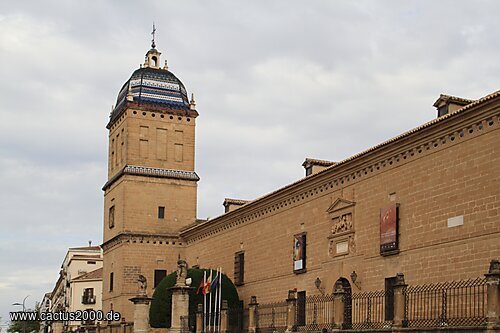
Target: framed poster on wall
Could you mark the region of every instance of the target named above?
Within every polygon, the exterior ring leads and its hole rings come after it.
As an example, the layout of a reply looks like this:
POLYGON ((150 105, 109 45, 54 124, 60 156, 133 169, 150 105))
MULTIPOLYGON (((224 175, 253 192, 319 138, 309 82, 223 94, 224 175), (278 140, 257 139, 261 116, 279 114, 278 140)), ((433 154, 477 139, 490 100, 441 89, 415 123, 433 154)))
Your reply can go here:
POLYGON ((382 255, 386 254, 390 254, 398 251, 398 243, 399 209, 399 204, 393 204, 380 210, 380 252, 382 255))
POLYGON ((293 260, 293 269, 295 273, 305 272, 306 266, 306 234, 304 233, 303 233, 294 236, 293 260))

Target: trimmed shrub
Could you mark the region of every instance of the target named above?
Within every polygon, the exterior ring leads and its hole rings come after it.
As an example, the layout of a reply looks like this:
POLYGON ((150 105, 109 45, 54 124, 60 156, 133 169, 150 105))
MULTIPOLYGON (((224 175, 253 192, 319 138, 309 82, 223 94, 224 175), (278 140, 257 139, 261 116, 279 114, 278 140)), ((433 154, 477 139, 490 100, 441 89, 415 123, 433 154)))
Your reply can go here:
MULTIPOLYGON (((157 287, 154 292, 150 310, 150 326, 156 328, 165 328, 171 326, 172 290, 169 289, 175 285, 177 276, 177 272, 173 272, 164 278, 157 287)), ((204 271, 209 276, 210 272, 208 269, 192 269, 188 269, 187 277, 192 279, 191 288, 189 295, 189 314, 194 315, 197 310, 198 304, 203 304, 204 297, 201 291, 197 293, 199 287, 203 279, 204 271)), ((227 300, 229 309, 240 308, 240 303, 239 297, 235 287, 231 280, 224 274, 222 276, 222 300, 227 300)), ((212 309, 214 306, 215 298, 212 294, 212 309)), ((208 307, 209 295, 206 296, 207 307, 208 307)), ((212 270, 213 278, 215 275, 216 271, 212 270)), ((229 322, 233 322, 232 317, 229 322)))

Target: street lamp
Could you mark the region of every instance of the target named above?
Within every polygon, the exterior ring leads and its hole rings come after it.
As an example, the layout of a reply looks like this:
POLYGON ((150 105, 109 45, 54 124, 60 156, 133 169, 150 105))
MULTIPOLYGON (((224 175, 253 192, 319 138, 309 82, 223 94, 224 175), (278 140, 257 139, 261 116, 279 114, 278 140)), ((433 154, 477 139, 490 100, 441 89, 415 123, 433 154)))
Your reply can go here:
MULTIPOLYGON (((29 296, 28 294, 23 300, 22 304, 17 302, 12 304, 13 305, 18 306, 22 306, 23 310, 23 312, 26 312, 25 302, 26 300, 29 296)), ((26 320, 24 320, 23 323, 22 327, 23 329, 23 333, 26 333, 26 320)))

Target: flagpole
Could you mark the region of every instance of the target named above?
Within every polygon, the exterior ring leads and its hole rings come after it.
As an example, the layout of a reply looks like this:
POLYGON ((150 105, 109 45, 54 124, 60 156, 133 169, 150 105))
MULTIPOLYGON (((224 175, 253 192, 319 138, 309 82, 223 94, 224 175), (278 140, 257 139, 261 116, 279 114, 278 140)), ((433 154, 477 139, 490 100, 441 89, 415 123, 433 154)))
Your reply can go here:
MULTIPOLYGON (((218 297, 217 288, 218 287, 216 283, 214 291, 215 292, 214 307, 214 313, 213 324, 214 330, 216 333, 217 329, 216 325, 217 313, 217 301, 218 297)), ((215 282, 217 282, 218 278, 218 267, 217 270, 217 274, 216 272, 215 282)))
POLYGON ((203 303, 203 319, 202 324, 203 332, 205 332, 206 324, 206 293, 204 292, 206 281, 206 271, 204 271, 203 282, 203 287, 202 292, 204 296, 203 303))
MULTIPOLYGON (((210 291, 211 286, 211 282, 210 280, 210 285, 208 291, 210 293, 209 298, 209 310, 208 323, 209 327, 208 328, 210 332, 211 330, 211 322, 212 304, 212 293, 210 291)), ((209 281, 210 279, 211 281, 212 273, 212 269, 210 269, 209 281)))
MULTIPOLYGON (((220 267, 219 282, 219 313, 221 313, 222 293, 221 295, 222 287, 222 267, 220 267)), ((221 319, 221 315, 219 315, 219 331, 220 333, 221 319)))

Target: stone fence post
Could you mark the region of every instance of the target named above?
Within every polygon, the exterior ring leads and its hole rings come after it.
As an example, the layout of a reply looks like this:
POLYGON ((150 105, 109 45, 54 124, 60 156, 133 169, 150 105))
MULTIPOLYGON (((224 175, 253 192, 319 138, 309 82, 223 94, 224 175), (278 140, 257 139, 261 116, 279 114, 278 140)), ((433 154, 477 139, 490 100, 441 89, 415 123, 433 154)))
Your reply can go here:
POLYGON ((334 296, 334 323, 335 327, 341 329, 343 328, 344 320, 344 302, 345 292, 343 287, 341 283, 337 282, 335 285, 335 289, 333 294, 334 296))
POLYGON ((251 299, 249 305, 249 317, 248 332, 251 333, 256 333, 258 325, 258 308, 257 297, 255 296, 251 296, 251 299))
POLYGON ((296 291, 294 290, 289 290, 288 294, 287 303, 287 325, 286 332, 293 332, 296 326, 296 315, 297 311, 296 309, 297 305, 296 291))
POLYGON ((198 304, 196 316, 196 333, 201 333, 203 330, 203 319, 204 321, 203 314, 204 316, 203 309, 203 304, 198 304))
POLYGON ((396 282, 393 288, 394 296, 393 300, 394 302, 393 306, 394 310, 393 325, 396 328, 401 328, 404 326, 405 316, 405 296, 404 292, 407 285, 405 284, 404 275, 403 273, 396 273, 396 282))
POLYGON ((487 319, 487 328, 492 329, 496 328, 500 326, 500 306, 499 302, 500 294, 499 288, 500 278, 500 261, 495 259, 490 262, 489 272, 485 275, 486 279, 487 291, 487 311, 486 315, 487 319))
POLYGON ((222 300, 222 303, 220 311, 220 317, 221 315, 220 322, 220 326, 219 331, 220 333, 224 333, 228 332, 229 326, 228 304, 227 300, 222 300))
POLYGON ((172 302, 171 323, 171 327, 168 332, 177 333, 181 332, 186 329, 188 323, 189 309, 189 290, 191 289, 188 285, 177 284, 169 289, 172 291, 172 302))
POLYGON ((148 295, 140 295, 130 299, 129 300, 134 303, 134 312, 133 333, 149 333, 149 306, 152 299, 146 296, 148 295))

